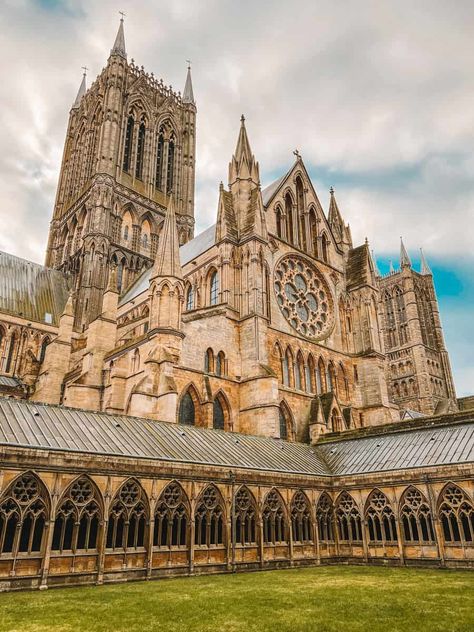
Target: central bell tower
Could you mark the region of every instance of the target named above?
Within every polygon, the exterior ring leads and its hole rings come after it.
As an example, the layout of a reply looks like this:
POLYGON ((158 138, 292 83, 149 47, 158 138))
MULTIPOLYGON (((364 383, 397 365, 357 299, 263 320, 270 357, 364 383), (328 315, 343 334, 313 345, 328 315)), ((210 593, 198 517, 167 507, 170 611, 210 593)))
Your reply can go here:
POLYGON ((156 254, 161 230, 171 194, 173 194, 180 245, 192 238, 194 230, 194 210, 196 123, 196 108, 189 66, 183 94, 175 91, 127 58, 122 17, 107 65, 87 90, 85 73, 70 113, 53 216, 51 221, 46 259, 47 266, 59 269, 70 275, 73 291, 74 330, 82 332, 101 311, 103 298, 111 267, 115 267, 118 289, 122 293, 131 285, 143 269, 151 266, 156 254))

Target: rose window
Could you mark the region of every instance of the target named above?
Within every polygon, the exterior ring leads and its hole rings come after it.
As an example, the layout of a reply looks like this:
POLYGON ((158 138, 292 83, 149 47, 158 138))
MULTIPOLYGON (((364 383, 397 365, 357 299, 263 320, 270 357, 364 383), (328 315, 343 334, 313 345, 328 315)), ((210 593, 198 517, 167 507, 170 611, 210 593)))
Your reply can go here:
POLYGON ((293 328, 308 338, 319 339, 327 337, 333 325, 333 319, 332 298, 327 284, 323 277, 312 263, 298 256, 290 255, 280 260, 276 267, 274 285, 278 305, 284 316, 293 328))

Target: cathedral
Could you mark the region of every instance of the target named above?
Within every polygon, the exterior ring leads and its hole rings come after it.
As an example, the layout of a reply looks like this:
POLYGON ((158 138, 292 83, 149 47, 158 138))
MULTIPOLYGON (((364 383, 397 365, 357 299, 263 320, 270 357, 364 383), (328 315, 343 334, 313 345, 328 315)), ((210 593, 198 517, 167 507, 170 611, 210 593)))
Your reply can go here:
POLYGON ((355 245, 332 188, 328 212, 323 209, 299 151, 295 151, 290 168, 275 181, 264 187, 242 115, 233 154, 229 147, 228 184, 220 184, 215 224, 195 237, 196 104, 189 67, 182 95, 127 58, 123 18, 105 68, 88 88, 85 74, 71 108, 44 266, 0 252, 0 589, 40 588, 69 583, 94 583, 185 574, 342 562, 474 566, 474 424, 468 411, 459 410, 431 271, 423 253, 418 271, 401 241, 399 266, 382 277, 367 242, 355 245))

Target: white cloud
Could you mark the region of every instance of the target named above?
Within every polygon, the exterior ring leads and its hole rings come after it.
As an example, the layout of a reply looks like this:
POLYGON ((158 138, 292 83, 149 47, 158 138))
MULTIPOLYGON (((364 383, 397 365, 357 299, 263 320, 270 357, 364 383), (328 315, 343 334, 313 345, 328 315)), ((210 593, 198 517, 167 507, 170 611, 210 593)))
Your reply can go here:
MULTIPOLYGON (((196 212, 198 228, 204 228, 215 219, 219 181, 226 180, 228 163, 235 144, 241 112, 246 115, 251 142, 265 180, 290 166, 294 147, 298 147, 313 175, 322 201, 327 205, 327 189, 334 183, 340 205, 357 241, 367 236, 379 254, 396 250, 401 233, 410 247, 422 246, 439 258, 472 252, 474 233, 474 84, 472 76, 474 5, 468 0, 449 3, 433 0, 386 2, 350 0, 340 3, 328 0, 267 1, 194 0, 127 0, 120 5, 127 14, 125 28, 128 55, 173 86, 183 89, 186 58, 193 59, 193 79, 198 108, 197 189, 196 212)), ((69 111, 80 81, 82 65, 88 65, 90 80, 104 67, 118 26, 117 4, 113 1, 73 0, 9 0, 0 7, 3 28, 0 52, 4 68, 0 90, 2 121, 0 128, 0 248, 42 262, 69 111)))

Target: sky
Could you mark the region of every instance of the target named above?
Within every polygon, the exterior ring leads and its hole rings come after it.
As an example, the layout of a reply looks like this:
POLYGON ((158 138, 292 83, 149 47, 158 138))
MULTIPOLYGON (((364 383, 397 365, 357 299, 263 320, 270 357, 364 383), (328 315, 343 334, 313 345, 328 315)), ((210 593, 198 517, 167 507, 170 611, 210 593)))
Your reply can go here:
POLYGON ((289 170, 297 147, 308 169, 323 207, 328 208, 329 188, 333 185, 341 212, 350 225, 356 245, 367 237, 383 273, 392 259, 396 267, 401 235, 416 266, 419 262, 419 250, 422 246, 433 270, 444 330, 459 397, 474 393, 474 346, 471 335, 474 306, 474 7, 472 0, 440 1, 372 0, 271 0, 123 0, 119 3, 108 0, 4 0, 0 3, 2 76, 0 91, 0 249, 43 263, 69 110, 79 86, 83 66, 88 66, 89 85, 105 64, 118 27, 120 10, 125 11, 125 34, 128 57, 179 91, 184 87, 187 58, 192 61, 193 86, 198 109, 196 204, 197 233, 216 220, 219 181, 226 181, 228 164, 237 139, 240 115, 244 112, 252 148, 260 165, 263 186, 289 170))

